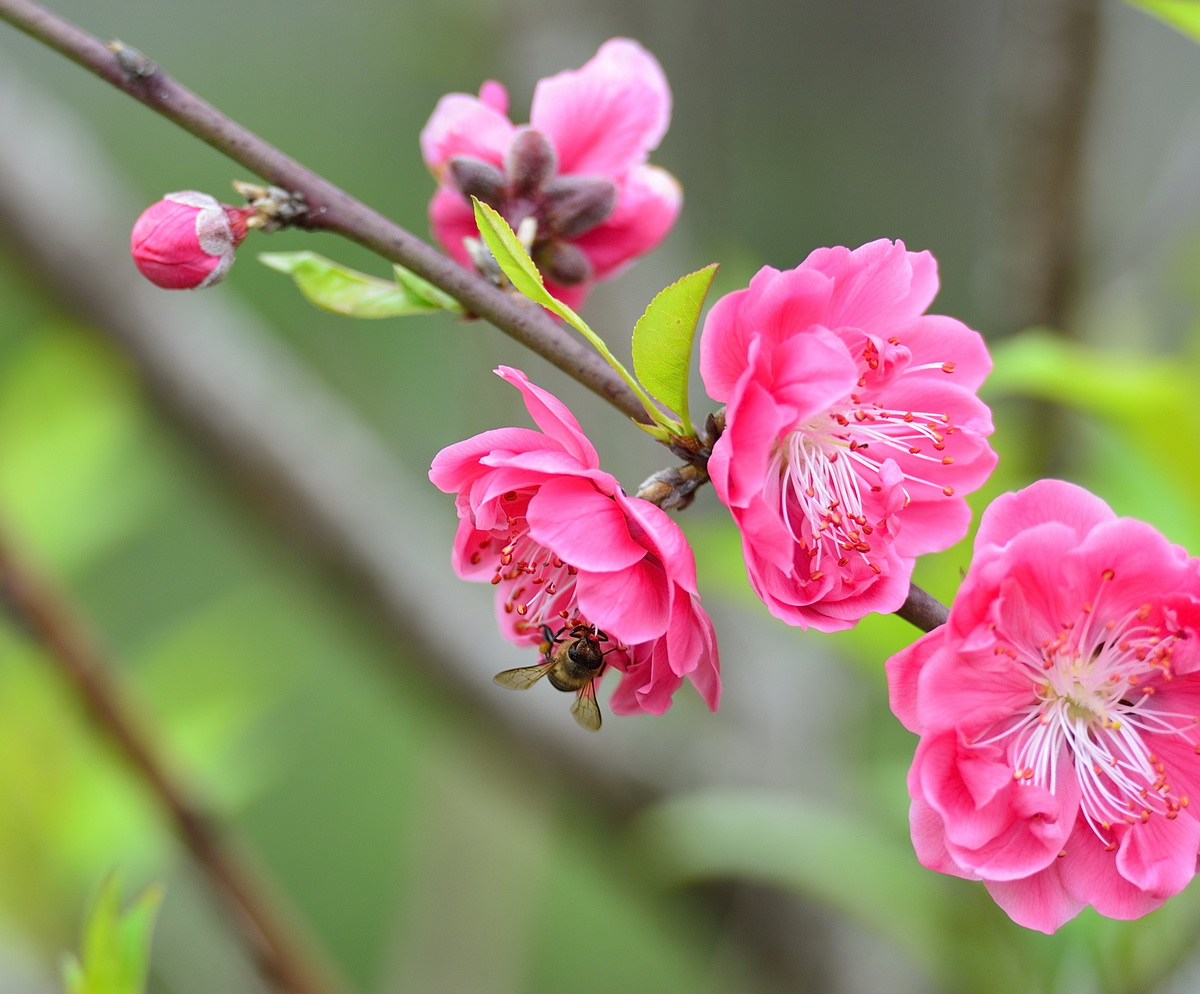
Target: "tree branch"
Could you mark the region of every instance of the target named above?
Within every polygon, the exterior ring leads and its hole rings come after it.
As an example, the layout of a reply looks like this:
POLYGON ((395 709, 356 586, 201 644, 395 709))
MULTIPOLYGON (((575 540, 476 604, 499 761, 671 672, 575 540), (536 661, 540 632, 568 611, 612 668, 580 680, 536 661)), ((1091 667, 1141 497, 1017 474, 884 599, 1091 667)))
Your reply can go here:
POLYGON ((113 48, 30 0, 0 0, 0 17, 152 109, 270 183, 304 195, 311 210, 306 227, 339 234, 414 272, 456 298, 470 313, 483 318, 560 369, 635 420, 647 422, 649 418, 637 398, 600 357, 574 338, 537 304, 504 291, 463 267, 224 115, 132 49, 115 43, 113 48))
POLYGON ((929 632, 946 623, 948 616, 948 608, 930 594, 912 583, 907 599, 900 609, 894 613, 924 632, 929 632))
POLYGON ((1066 331, 1077 284, 1082 232, 1084 143, 1095 81, 1100 31, 1099 0, 1015 0, 1006 6, 995 101, 1002 146, 997 149, 997 202, 993 213, 994 259, 991 276, 998 331, 1006 334, 1039 324, 1066 331))
POLYGON ((6 605, 42 645, 97 724, 163 808, 179 836, 230 909, 264 977, 278 990, 292 994, 334 994, 329 980, 321 976, 274 917, 248 869, 239 862, 216 825, 167 769, 126 705, 110 675, 112 669, 64 593, 44 581, 17 554, 4 530, 0 527, 0 605, 6 605))

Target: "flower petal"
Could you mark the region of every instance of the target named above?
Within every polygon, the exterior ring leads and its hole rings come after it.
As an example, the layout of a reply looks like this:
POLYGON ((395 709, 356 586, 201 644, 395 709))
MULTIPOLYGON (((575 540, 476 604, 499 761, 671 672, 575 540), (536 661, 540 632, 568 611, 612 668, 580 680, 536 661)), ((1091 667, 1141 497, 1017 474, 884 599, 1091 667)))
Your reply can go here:
POLYGON ((546 438, 542 434, 526 428, 501 428, 485 432, 446 447, 435 456, 429 474, 430 479, 441 491, 449 493, 458 492, 468 485, 471 480, 485 471, 481 466, 481 459, 497 450, 515 452, 545 448, 546 438))
POLYGON ((1081 536, 1097 524, 1116 517, 1108 505, 1081 487, 1058 480, 1045 479, 1036 482, 1018 493, 1004 494, 994 500, 982 516, 976 542, 977 550, 984 545, 1003 545, 1020 532, 1046 522, 1060 522, 1071 527, 1081 536))
POLYGON ((748 365, 751 340, 762 338, 767 349, 816 325, 824 325, 833 284, 825 275, 812 270, 798 269, 783 272, 764 266, 753 278, 748 288, 728 294, 714 304, 705 320, 700 342, 700 369, 707 391, 715 400, 725 401, 748 365))
POLYGON ((452 93, 443 96, 420 134, 420 146, 425 163, 437 179, 442 180, 449 158, 465 155, 481 159, 502 168, 504 154, 515 132, 515 128, 505 115, 490 104, 465 93, 452 93))
POLYGON ((881 239, 866 244, 852 251, 844 248, 817 249, 801 265, 801 269, 814 269, 833 279, 835 286, 829 307, 827 322, 830 327, 845 326, 874 330, 884 338, 908 328, 927 308, 938 291, 937 263, 929 252, 913 253, 906 251, 903 242, 881 239))
POLYGON ((540 544, 552 551, 567 563, 583 571, 607 573, 627 571, 646 557, 646 550, 630 536, 624 512, 615 500, 598 492, 588 480, 557 476, 543 483, 530 501, 527 514, 531 536, 540 544))
POLYGON ((676 221, 682 205, 682 188, 671 174, 656 166, 645 165, 636 167, 619 189, 616 209, 604 223, 571 242, 584 252, 592 266, 595 280, 614 277, 631 261, 655 248, 667 235, 676 221))
POLYGON ((1183 890, 1196 873, 1196 854, 1200 846, 1200 821, 1186 813, 1176 817, 1150 816, 1147 821, 1135 823, 1125 833, 1116 853, 1116 868, 1122 877, 1144 894, 1160 899, 1172 896, 1183 890))
POLYGON ((579 603, 584 613, 611 634, 629 645, 656 640, 666 632, 669 623, 670 591, 661 565, 646 558, 624 569, 599 573, 581 568, 579 572, 579 603))
POLYGON ((531 125, 548 136, 556 148, 562 173, 619 177, 644 161, 666 132, 670 120, 671 98, 667 81, 657 60, 636 42, 626 39, 612 39, 604 44, 593 58, 578 70, 566 71, 538 82, 532 99, 531 125))
POLYGON ((474 265, 463 239, 470 238, 479 239, 479 231, 470 205, 458 191, 450 187, 443 186, 438 189, 431 200, 428 214, 431 231, 444 250, 461 265, 472 270, 474 265))
POLYGON ((598 467, 599 459, 595 449, 582 430, 574 416, 563 403, 547 391, 531 383, 522 371, 506 366, 500 366, 494 372, 521 391, 526 407, 534 421, 546 434, 557 441, 564 450, 578 459, 581 465, 590 468, 598 467))
POLYGON ((918 708, 918 689, 919 677, 923 667, 941 646, 944 639, 942 633, 935 632, 928 633, 894 655, 887 661, 886 670, 889 695, 889 705, 894 714, 909 731, 920 734, 922 730, 918 708))
POLYGON ((1040 871, 1022 879, 1006 881, 985 881, 987 889, 996 902, 1017 924, 1049 934, 1053 933, 1064 923, 1077 915, 1086 903, 1074 897, 1063 884, 1060 865, 1057 861, 1040 871))

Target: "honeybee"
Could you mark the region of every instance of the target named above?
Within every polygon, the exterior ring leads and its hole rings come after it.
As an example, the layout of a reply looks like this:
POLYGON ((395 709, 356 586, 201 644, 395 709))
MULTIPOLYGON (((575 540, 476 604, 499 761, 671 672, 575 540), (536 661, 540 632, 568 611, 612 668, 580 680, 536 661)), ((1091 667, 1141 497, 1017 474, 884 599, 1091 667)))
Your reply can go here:
POLYGON ((608 636, 593 625, 579 624, 555 633, 547 626, 542 626, 543 638, 540 648, 544 659, 536 665, 503 671, 494 677, 494 682, 500 686, 516 690, 528 689, 544 676, 559 691, 576 693, 576 699, 570 710, 578 724, 592 732, 601 728, 601 714, 595 695, 595 684, 603 672, 605 651, 600 649, 600 643, 608 641, 608 636))

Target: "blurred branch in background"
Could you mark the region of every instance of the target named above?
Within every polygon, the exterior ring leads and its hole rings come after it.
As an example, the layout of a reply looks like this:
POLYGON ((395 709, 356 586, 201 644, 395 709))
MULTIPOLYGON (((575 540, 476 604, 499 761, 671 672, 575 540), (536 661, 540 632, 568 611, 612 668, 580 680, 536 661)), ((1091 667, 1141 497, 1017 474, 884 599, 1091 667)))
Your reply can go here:
POLYGON ((0 522, 0 601, 43 647, 103 733, 111 740, 142 784, 155 796, 177 833, 223 901, 265 978, 282 994, 333 994, 337 989, 307 954, 301 955, 298 943, 290 936, 248 867, 242 864, 216 824, 176 778, 124 701, 113 679, 113 671, 66 596, 39 576, 16 550, 4 525, 0 522))
POLYGON ((1006 335, 1037 324, 1066 331, 1077 282, 1083 226, 1083 180, 1086 133, 1095 84, 1100 33, 1098 0, 1013 0, 1003 6, 1004 24, 995 96, 999 140, 993 257, 989 272, 996 331, 1006 335))
MULTIPOLYGON (((997 142, 990 252, 986 259, 989 309, 996 317, 992 328, 997 335, 1010 335, 1029 327, 1043 326, 1069 337, 1079 281, 1084 214, 1084 172, 1086 132, 1095 88, 1100 31, 1099 0, 1015 0, 1003 6, 1003 28, 994 98, 997 142)), ((1030 475, 1061 475, 1066 413, 1052 402, 1031 402, 1023 454, 1030 475)))

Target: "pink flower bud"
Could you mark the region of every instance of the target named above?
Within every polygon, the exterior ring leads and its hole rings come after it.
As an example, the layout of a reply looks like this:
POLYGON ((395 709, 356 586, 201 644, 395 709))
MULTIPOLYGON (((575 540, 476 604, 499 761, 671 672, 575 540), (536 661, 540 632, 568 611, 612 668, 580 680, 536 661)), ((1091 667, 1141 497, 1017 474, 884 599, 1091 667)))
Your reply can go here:
POLYGON ((249 208, 237 208, 221 204, 210 195, 195 191, 182 191, 169 194, 143 212, 134 225, 131 236, 131 252, 138 270, 155 285, 168 289, 195 289, 213 286, 224 278, 233 262, 235 249, 246 236, 246 220, 254 211, 249 208))

